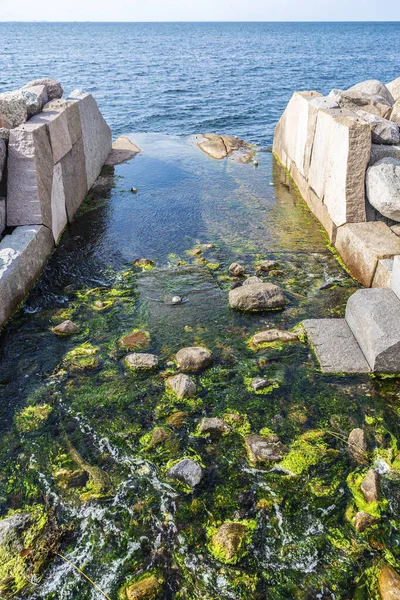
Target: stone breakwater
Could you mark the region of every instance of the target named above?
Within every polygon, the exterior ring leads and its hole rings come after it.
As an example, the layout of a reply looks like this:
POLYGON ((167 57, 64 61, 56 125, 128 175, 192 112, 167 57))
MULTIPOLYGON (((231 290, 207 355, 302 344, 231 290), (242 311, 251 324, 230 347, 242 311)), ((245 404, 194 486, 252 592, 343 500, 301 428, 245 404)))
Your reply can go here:
POLYGON ((310 209, 323 225, 330 239, 353 276, 366 287, 381 288, 359 290, 349 298, 344 319, 305 320, 304 325, 324 372, 373 372, 400 373, 400 100, 400 77, 387 85, 377 80, 364 81, 347 90, 333 90, 325 97, 315 91, 295 92, 275 129, 273 152, 292 178, 310 209))
POLYGON ((63 100, 63 90, 59 82, 47 78, 32 81, 21 89, 0 94, 0 327, 7 320, 28 292, 53 250, 64 228, 73 218, 77 210, 97 178, 111 151, 112 145, 111 131, 101 114, 94 98, 88 93, 77 89, 63 100))

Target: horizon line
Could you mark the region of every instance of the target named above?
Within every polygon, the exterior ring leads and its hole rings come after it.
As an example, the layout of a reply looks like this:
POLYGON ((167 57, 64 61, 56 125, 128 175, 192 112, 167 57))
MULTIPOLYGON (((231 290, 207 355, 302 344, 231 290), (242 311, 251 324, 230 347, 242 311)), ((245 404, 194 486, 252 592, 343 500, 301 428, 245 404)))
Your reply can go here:
POLYGON ((235 24, 249 23, 257 24, 266 23, 293 24, 302 23, 306 24, 321 23, 333 23, 342 24, 353 23, 357 24, 374 23, 399 24, 400 20, 346 20, 296 20, 292 21, 288 20, 205 20, 199 20, 189 21, 185 20, 179 21, 132 21, 128 20, 124 21, 118 20, 52 20, 33 19, 29 20, 0 20, 0 24, 7 23, 13 23, 17 24, 28 23, 70 23, 83 24, 94 23, 117 24, 198 24, 202 23, 207 24, 213 24, 217 23, 228 24, 235 24))

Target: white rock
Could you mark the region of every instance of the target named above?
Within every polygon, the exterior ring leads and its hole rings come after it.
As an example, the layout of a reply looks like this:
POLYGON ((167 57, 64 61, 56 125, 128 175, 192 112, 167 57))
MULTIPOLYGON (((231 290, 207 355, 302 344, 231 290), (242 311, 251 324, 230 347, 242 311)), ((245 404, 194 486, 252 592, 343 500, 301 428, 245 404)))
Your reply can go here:
POLYGON ((349 87, 349 91, 359 91, 367 94, 373 96, 381 96, 385 98, 389 102, 393 105, 394 103, 394 99, 388 88, 384 84, 378 80, 366 80, 355 85, 350 88, 349 87))
POLYGON ((47 94, 49 100, 61 98, 63 94, 63 90, 61 84, 57 81, 51 78, 44 78, 40 79, 36 79, 26 84, 23 89, 39 86, 45 86, 47 94))
POLYGON ((351 111, 364 110, 373 114, 376 114, 384 118, 389 118, 392 110, 392 104, 383 97, 381 96, 371 96, 359 91, 345 91, 335 89, 330 92, 329 97, 336 101, 341 108, 350 110, 351 111))
POLYGON ((400 221, 400 160, 388 157, 380 160, 372 166, 368 168, 366 176, 366 184, 367 196, 370 204, 384 216, 396 221, 400 221))
POLYGON ((400 98, 400 77, 392 81, 386 85, 387 88, 391 94, 395 102, 397 102, 400 98))
POLYGON ((158 366, 159 360, 157 356, 151 354, 143 353, 133 353, 126 356, 126 362, 129 367, 133 369, 139 370, 144 369, 153 369, 158 366))
POLYGON ((372 134, 372 142, 376 144, 385 144, 394 145, 400 143, 400 128, 396 123, 364 111, 360 110, 356 113, 361 119, 370 125, 372 134))
POLYGON ((391 113, 390 120, 400 126, 400 100, 396 101, 393 107, 393 109, 391 113))

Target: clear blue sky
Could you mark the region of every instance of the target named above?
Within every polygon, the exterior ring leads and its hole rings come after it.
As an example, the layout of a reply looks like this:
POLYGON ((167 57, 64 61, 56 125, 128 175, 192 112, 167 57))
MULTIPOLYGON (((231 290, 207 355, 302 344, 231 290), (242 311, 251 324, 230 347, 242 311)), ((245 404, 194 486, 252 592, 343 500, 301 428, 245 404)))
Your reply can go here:
POLYGON ((400 0, 340 0, 124 0, 0 0, 0 21, 16 20, 21 21, 39 20, 58 21, 214 21, 307 21, 311 20, 324 21, 366 21, 371 20, 400 21, 400 0))

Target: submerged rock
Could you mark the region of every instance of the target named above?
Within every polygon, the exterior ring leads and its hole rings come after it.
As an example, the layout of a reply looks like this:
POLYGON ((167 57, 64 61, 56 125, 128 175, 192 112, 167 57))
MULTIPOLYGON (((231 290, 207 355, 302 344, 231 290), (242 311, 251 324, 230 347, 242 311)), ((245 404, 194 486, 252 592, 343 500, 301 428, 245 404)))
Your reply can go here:
POLYGON ((266 272, 271 271, 269 270, 275 268, 279 265, 276 261, 272 260, 266 260, 261 262, 255 267, 256 272, 257 271, 266 272))
POLYGON ((58 335, 62 335, 66 336, 71 335, 77 332, 77 328, 75 324, 70 320, 67 320, 53 328, 53 332, 58 335))
POLYGON ((370 469, 367 473, 360 487, 362 493, 365 499, 368 503, 373 502, 378 502, 380 497, 380 476, 374 469, 370 469))
POLYGON ((248 278, 243 282, 243 286, 247 286, 256 284, 263 283, 261 279, 259 277, 255 276, 252 276, 248 278))
POLYGON ((134 265, 137 267, 145 269, 147 268, 148 269, 154 267, 155 262, 150 259, 143 258, 139 258, 134 261, 134 265))
POLYGON ((279 342, 283 343, 287 343, 294 342, 299 340, 298 334, 286 331, 275 329, 267 330, 258 333, 253 336, 251 342, 254 346, 261 345, 267 343, 279 342))
POLYGON ((241 265, 240 264, 235 262, 236 263, 232 263, 229 267, 229 274, 235 277, 243 276, 245 272, 245 268, 241 265))
POLYGON ((255 434, 245 437, 245 442, 247 450, 248 450, 251 462, 268 461, 279 461, 287 454, 288 450, 276 435, 272 435, 265 437, 255 434))
POLYGON ((177 480, 187 485, 193 489, 195 487, 199 484, 203 477, 203 470, 201 466, 196 462, 188 458, 182 460, 169 469, 166 474, 168 478, 177 480))
POLYGON ((203 418, 200 424, 199 428, 200 434, 209 434, 212 436, 218 436, 231 431, 231 427, 221 418, 215 417, 213 418, 203 418))
POLYGON ((259 391, 271 385, 271 383, 267 380, 263 378, 255 378, 250 382, 250 387, 255 391, 259 391))
POLYGON ((157 356, 151 354, 141 353, 133 353, 128 355, 125 359, 128 366, 133 369, 153 369, 158 366, 159 360, 157 356))
POLYGON ((84 487, 87 483, 89 478, 89 474, 85 471, 80 469, 74 470, 63 468, 54 473, 55 478, 59 487, 67 489, 70 488, 77 488, 84 487))
POLYGON ((105 163, 106 165, 113 166, 121 164, 129 160, 137 155, 141 150, 128 138, 124 136, 120 136, 117 140, 113 142, 111 152, 108 157, 105 163))
POLYGON ((203 347, 187 347, 187 348, 180 349, 176 355, 176 359, 179 369, 186 372, 199 372, 209 367, 212 363, 212 355, 210 351, 203 347))
POLYGON ((162 443, 166 440, 170 438, 171 438, 171 432, 161 427, 158 427, 153 430, 150 441, 150 446, 153 446, 158 445, 162 443))
POLYGON ((248 528, 247 524, 238 522, 226 522, 221 526, 213 536, 211 542, 211 550, 214 556, 223 562, 230 563, 237 563, 243 552, 245 543, 248 533, 248 528))
POLYGON ((391 567, 388 566, 383 568, 380 572, 378 576, 378 583, 380 595, 382 600, 400 600, 400 575, 391 567))
POLYGON ((184 424, 184 423, 188 416, 188 413, 183 411, 178 411, 170 415, 166 420, 167 424, 176 429, 177 429, 181 428, 184 424))
POLYGON ((363 429, 355 428, 350 433, 348 438, 347 447, 348 452, 355 462, 361 464, 365 464, 366 462, 367 442, 366 435, 363 429))
POLYGON ((179 399, 188 398, 193 398, 196 394, 196 385, 194 381, 187 375, 183 374, 178 374, 177 376, 171 377, 166 380, 166 385, 173 390, 179 399))
POLYGON ((268 283, 257 284, 239 287, 229 292, 229 302, 232 308, 245 311, 259 311, 283 308, 286 304, 286 300, 280 288, 274 284, 268 283))
POLYGON ((121 344, 126 347, 132 350, 137 349, 145 349, 149 347, 150 341, 150 336, 147 332, 141 331, 135 331, 128 335, 124 336, 121 340, 121 344))
POLYGON ((208 155, 213 158, 219 160, 223 159, 237 151, 243 149, 251 149, 251 145, 246 142, 235 137, 223 135, 222 136, 214 134, 204 134, 205 141, 198 144, 199 148, 208 155))
POLYGON ((149 575, 125 588, 125 594, 126 600, 154 600, 158 597, 161 590, 161 584, 155 575, 149 575))
POLYGON ((369 527, 378 522, 378 519, 366 512, 361 511, 356 514, 354 525, 357 532, 361 533, 362 532, 369 527))

